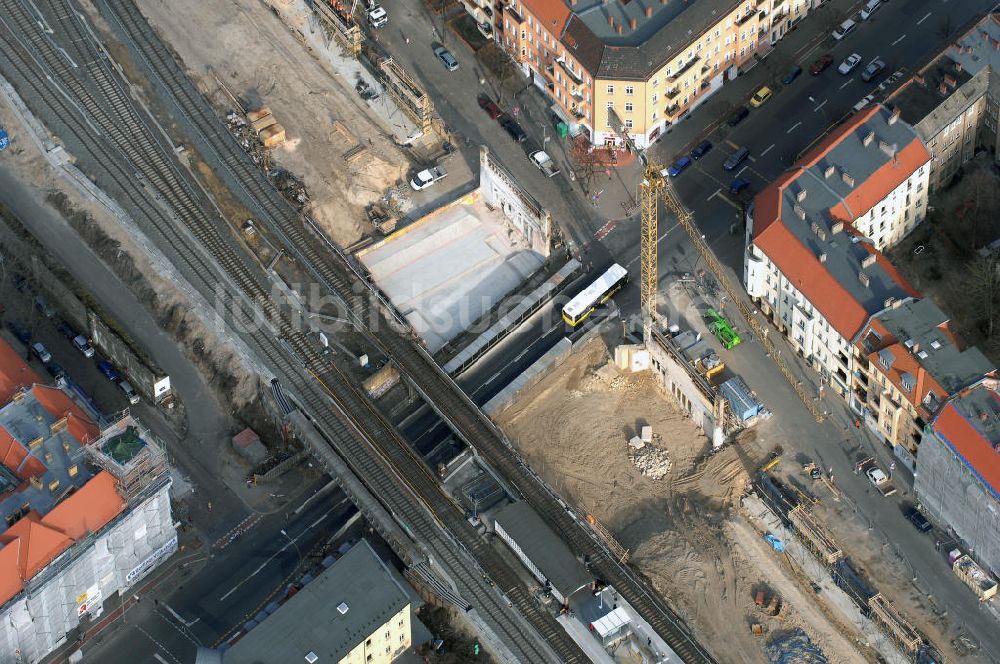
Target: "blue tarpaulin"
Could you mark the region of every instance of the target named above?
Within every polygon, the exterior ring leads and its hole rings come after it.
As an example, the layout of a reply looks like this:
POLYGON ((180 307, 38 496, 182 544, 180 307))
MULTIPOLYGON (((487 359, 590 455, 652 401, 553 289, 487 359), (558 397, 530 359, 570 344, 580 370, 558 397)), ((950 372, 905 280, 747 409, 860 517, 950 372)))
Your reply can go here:
POLYGON ((784 552, 784 546, 780 539, 770 533, 764 534, 764 539, 770 543, 774 549, 778 552, 784 552))
POLYGON ((7 133, 0 127, 0 151, 6 149, 9 145, 9 138, 7 133))

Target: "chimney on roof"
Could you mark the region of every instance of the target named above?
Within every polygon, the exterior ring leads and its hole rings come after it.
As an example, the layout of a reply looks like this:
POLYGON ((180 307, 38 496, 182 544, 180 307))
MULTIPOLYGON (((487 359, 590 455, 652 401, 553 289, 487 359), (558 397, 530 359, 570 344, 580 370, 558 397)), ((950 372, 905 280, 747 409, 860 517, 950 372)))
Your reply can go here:
POLYGON ((824 252, 819 254, 818 258, 820 263, 825 263, 827 259, 827 254, 824 252))
POLYGON ((948 89, 946 85, 943 82, 939 84, 939 93, 946 96, 948 93, 948 89))
POLYGON ((617 34, 622 34, 623 32, 623 27, 620 23, 615 25, 615 27, 617 34))
POLYGON ((609 14, 607 17, 608 24, 613 27, 615 25, 615 21, 613 16, 609 14))
POLYGON ((952 88, 956 87, 957 80, 949 73, 944 75, 943 79, 945 84, 952 88))
POLYGON ((794 213, 801 219, 799 220, 805 220, 806 216, 806 212, 803 208, 796 204, 793 208, 794 213))
POLYGON ((898 309, 901 305, 902 307, 903 301, 900 299, 894 299, 892 306, 893 309, 898 309))
POLYGON ((869 254, 862 260, 861 264, 863 268, 867 268, 871 266, 875 263, 877 258, 875 254, 869 254))
POLYGON ((884 308, 889 308, 894 307, 895 301, 896 303, 896 298, 892 297, 888 297, 884 302, 884 308))
POLYGON ((796 201, 800 203, 806 199, 807 191, 804 187, 797 192, 796 197, 796 201))
POLYGON ((875 133, 873 130, 869 130, 863 137, 863 144, 866 148, 872 143, 875 137, 875 133))
POLYGON ((835 168, 832 164, 825 167, 824 172, 824 178, 828 178, 832 176, 835 172, 835 168))
POLYGON ((846 171, 842 171, 841 176, 844 183, 850 187, 854 186, 855 182, 854 178, 846 171))
POLYGON ((890 144, 883 140, 879 140, 879 146, 880 150, 884 152, 888 156, 893 159, 895 159, 897 150, 897 144, 890 144))
POLYGON ((981 422, 986 422, 988 419, 988 414, 984 412, 979 413, 979 418, 981 422))
POLYGON ((865 272, 861 271, 858 276, 860 282, 863 286, 867 288, 869 286, 870 280, 869 276, 865 272))
POLYGON ((843 231, 844 225, 843 221, 839 221, 834 223, 832 227, 831 232, 835 235, 843 231))
POLYGON ((926 86, 925 79, 922 73, 919 73, 914 75, 914 81, 918 84, 922 86, 926 86))
POLYGON ((963 69, 961 62, 956 61, 952 64, 954 64, 954 68, 956 72, 961 72, 963 69))
POLYGON ((653 13, 653 9, 652 6, 647 6, 645 9, 645 15, 647 18, 652 17, 653 13))
POLYGON ((893 108, 893 110, 890 116, 887 121, 890 126, 895 124, 898 120, 900 116, 901 112, 900 108, 898 106, 893 108))
POLYGON ((632 18, 630 22, 631 31, 632 30, 636 30, 637 28, 638 22, 636 18, 632 18))

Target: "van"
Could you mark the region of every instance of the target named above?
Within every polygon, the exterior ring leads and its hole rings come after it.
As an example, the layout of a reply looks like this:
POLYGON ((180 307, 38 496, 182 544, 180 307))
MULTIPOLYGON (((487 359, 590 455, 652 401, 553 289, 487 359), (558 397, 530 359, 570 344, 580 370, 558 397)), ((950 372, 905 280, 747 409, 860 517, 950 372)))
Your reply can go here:
POLYGON ((833 38, 838 41, 843 39, 855 29, 857 25, 855 21, 851 19, 847 19, 839 25, 837 29, 834 30, 832 34, 833 38))
POLYGON ((76 335, 72 340, 72 345, 81 353, 86 357, 90 358, 94 356, 95 352, 93 348, 84 336, 80 335, 76 335))
POLYGON ((749 148, 743 147, 738 150, 729 157, 724 163, 725 170, 730 171, 734 170, 744 161, 749 157, 749 148))
POLYGON ((126 397, 129 403, 133 405, 139 403, 140 399, 138 394, 128 381, 121 381, 118 385, 126 397))
POLYGON ((861 16, 862 20, 867 20, 880 8, 881 4, 881 0, 868 0, 865 5, 861 11, 861 16))

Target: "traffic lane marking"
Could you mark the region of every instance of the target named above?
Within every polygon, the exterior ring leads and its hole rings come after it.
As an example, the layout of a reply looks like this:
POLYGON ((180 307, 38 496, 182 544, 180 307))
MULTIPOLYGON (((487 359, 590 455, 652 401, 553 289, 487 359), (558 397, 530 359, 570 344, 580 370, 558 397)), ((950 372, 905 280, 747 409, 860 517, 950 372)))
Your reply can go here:
POLYGON ((742 212, 742 205, 734 201, 727 195, 723 194, 718 197, 718 199, 736 209, 742 212))
POLYGON ((772 149, 775 147, 775 144, 772 144, 768 147, 763 151, 762 151, 760 156, 763 157, 772 149))
POLYGON ((791 127, 786 131, 786 134, 789 134, 801 125, 803 123, 800 121, 798 122, 797 122, 791 127))
POLYGON ((827 104, 828 100, 828 99, 822 102, 815 107, 814 111, 819 111, 827 104))
POLYGON ((932 12, 928 12, 927 14, 916 22, 916 25, 919 25, 932 15, 932 12))
POLYGON ((892 43, 891 45, 894 46, 896 45, 905 39, 906 35, 904 34, 892 43))
POLYGON ((706 201, 710 201, 721 192, 721 187, 718 189, 706 198, 706 201))
POLYGON ((723 142, 727 145, 733 148, 738 150, 741 146, 735 143, 731 140, 727 139, 723 142))
POLYGON ((853 78, 849 78, 845 83, 840 86, 840 89, 842 89, 846 87, 848 85, 853 82, 853 78))

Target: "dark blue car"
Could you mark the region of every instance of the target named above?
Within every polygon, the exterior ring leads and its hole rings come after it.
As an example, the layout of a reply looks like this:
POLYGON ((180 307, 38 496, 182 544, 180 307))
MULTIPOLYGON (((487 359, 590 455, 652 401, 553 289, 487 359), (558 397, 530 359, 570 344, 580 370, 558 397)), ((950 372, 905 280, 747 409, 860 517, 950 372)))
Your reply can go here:
POLYGON ((668 170, 668 175, 671 177, 677 177, 687 168, 693 163, 691 157, 685 156, 678 159, 668 170))
POLYGON ((26 345, 31 341, 31 331, 16 321, 10 320, 12 321, 8 321, 7 325, 12 334, 22 343, 26 345))
POLYGON ((106 360, 101 360, 97 366, 100 372, 110 381, 115 381, 119 378, 119 374, 110 362, 106 360))
POLYGON ((691 151, 690 155, 694 160, 698 160, 708 153, 712 149, 713 145, 711 142, 706 140, 701 143, 697 146, 691 151))
POLYGON ((729 188, 730 193, 734 195, 738 194, 749 186, 750 182, 742 178, 736 178, 730 183, 729 188))

